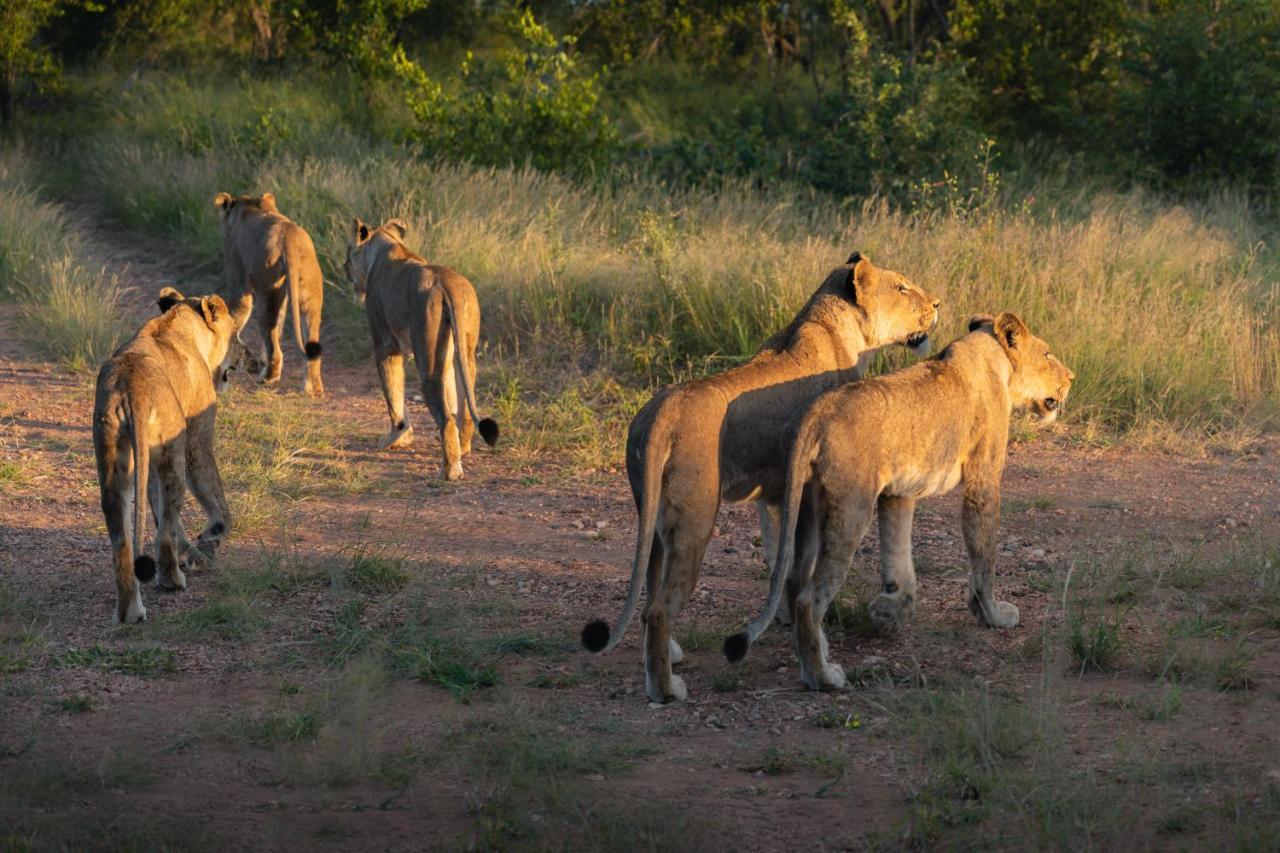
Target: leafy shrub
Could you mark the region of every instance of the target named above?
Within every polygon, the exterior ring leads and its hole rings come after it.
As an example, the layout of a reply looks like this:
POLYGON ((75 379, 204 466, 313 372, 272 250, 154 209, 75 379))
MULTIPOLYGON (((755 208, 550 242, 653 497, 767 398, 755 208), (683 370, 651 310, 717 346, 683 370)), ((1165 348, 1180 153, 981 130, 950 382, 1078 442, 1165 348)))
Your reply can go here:
POLYGON ((1189 176, 1251 180, 1266 186, 1280 176, 1280 6, 1271 0, 1174 0, 1167 11, 1140 22, 1134 44, 1123 65, 1129 80, 1123 94, 1118 115, 1127 139, 1134 139, 1132 155, 1136 163, 1174 178, 1189 176))
POLYGON ((493 165, 528 163, 543 169, 580 170, 606 162, 616 143, 616 130, 600 108, 597 77, 583 75, 569 51, 573 44, 572 36, 559 39, 526 10, 511 18, 510 27, 518 46, 499 51, 496 61, 479 61, 469 51, 461 69, 460 87, 447 87, 434 80, 399 47, 392 60, 395 73, 402 81, 417 124, 411 135, 432 152, 493 165))

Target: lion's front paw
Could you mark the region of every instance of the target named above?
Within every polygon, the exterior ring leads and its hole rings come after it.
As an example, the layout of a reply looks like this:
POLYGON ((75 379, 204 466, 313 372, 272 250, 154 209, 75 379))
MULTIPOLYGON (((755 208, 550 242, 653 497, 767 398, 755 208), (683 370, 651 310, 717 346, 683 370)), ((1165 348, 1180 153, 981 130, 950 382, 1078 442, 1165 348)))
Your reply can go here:
POLYGON ((889 634, 896 633, 903 625, 913 608, 914 598, 909 594, 897 594, 893 595, 881 593, 869 604, 869 616, 877 632, 881 634, 889 634))
POLYGON ((822 691, 845 690, 848 684, 843 667, 834 662, 828 661, 821 664, 821 668, 815 672, 810 671, 806 668, 802 668, 802 680, 811 690, 822 691))
POLYGON ((395 449, 407 447, 411 445, 413 437, 413 426, 407 425, 401 429, 392 429, 380 442, 378 446, 378 450, 395 449))
POLYGON ((1020 616, 1019 609, 1011 603, 1007 602, 995 602, 993 617, 991 623, 993 627, 1006 628, 1012 628, 1018 625, 1020 620, 1020 616))
POLYGON ((1013 628, 1019 624, 1020 616, 1018 608, 1011 603, 998 601, 985 605, 978 596, 974 596, 970 601, 970 608, 980 623, 989 627, 1006 628, 1013 628))
POLYGON ((183 591, 187 589, 187 581, 181 569, 175 568, 172 571, 159 573, 156 580, 157 588, 168 591, 183 591))
POLYGON ((142 604, 140 598, 129 603, 119 621, 125 624, 138 624, 147 622, 147 610, 142 604))
POLYGON ((684 659, 684 653, 682 649, 675 639, 671 638, 669 641, 669 653, 670 663, 674 665, 681 663, 684 659))
POLYGON ((686 686, 682 678, 673 674, 669 678, 670 690, 666 694, 659 688, 656 680, 646 677, 646 693, 649 699, 656 703, 667 703, 687 700, 688 695, 686 686))
POLYGON ((444 476, 445 480, 451 482, 463 479, 464 475, 463 469, 460 463, 455 463, 455 464, 447 468, 444 476))

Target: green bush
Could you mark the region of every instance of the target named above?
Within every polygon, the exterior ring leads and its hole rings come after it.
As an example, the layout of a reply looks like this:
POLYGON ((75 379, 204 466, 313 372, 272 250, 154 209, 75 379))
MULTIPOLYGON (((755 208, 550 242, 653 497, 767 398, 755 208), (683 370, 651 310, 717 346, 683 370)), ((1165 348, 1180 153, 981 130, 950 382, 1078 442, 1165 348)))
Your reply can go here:
POLYGON ((1249 181, 1265 187, 1280 179, 1280 4, 1267 0, 1172 0, 1165 12, 1140 22, 1123 66, 1129 78, 1117 113, 1124 138, 1131 141, 1133 168, 1172 178, 1189 177, 1249 181))
POLYGON ((618 134, 600 107, 597 77, 583 74, 570 52, 572 37, 558 38, 526 11, 512 17, 509 25, 517 46, 499 51, 496 60, 483 62, 468 52, 456 86, 437 83, 400 48, 395 53, 392 67, 404 86, 406 97, 417 122, 410 135, 432 153, 492 165, 529 164, 542 169, 580 171, 607 163, 613 153, 618 134))

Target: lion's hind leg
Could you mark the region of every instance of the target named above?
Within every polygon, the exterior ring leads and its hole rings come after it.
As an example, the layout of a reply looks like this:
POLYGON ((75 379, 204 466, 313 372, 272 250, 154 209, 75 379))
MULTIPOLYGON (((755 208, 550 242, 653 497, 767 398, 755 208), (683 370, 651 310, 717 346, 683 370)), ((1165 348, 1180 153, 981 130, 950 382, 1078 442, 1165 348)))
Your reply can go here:
POLYGON ((182 556, 180 546, 185 537, 181 521, 181 512, 185 494, 183 470, 185 466, 185 447, 181 437, 160 448, 153 450, 151 456, 153 470, 149 483, 149 496, 157 527, 156 541, 158 562, 157 585, 163 590, 185 590, 187 586, 186 578, 180 566, 182 556))
POLYGON ((870 525, 874 502, 856 494, 842 499, 828 492, 826 511, 817 519, 820 542, 811 574, 802 561, 797 561, 788 580, 788 597, 792 598, 795 648, 800 661, 802 682, 813 690, 836 690, 846 688, 847 682, 843 668, 829 659, 829 648, 822 624, 826 612, 844 582, 852 557, 870 525))
POLYGON ((647 604, 644 611, 646 692, 651 700, 657 702, 683 701, 687 697, 687 689, 682 679, 672 673, 672 665, 683 658, 683 653, 671 637, 674 623, 696 584, 706 547, 712 532, 718 507, 718 483, 712 482, 690 497, 678 509, 665 504, 660 514, 658 528, 662 546, 651 551, 647 604))
POLYGON ((455 380, 454 360, 456 356, 451 335, 441 334, 438 339, 439 350, 434 364, 435 374, 423 379, 423 393, 434 420, 439 430, 443 460, 443 476, 448 482, 462 479, 464 475, 461 459, 462 455, 458 423, 460 398, 458 384, 455 380))
POLYGON ((113 448, 111 454, 101 465, 101 502, 113 556, 113 563, 117 592, 116 618, 119 622, 127 624, 146 622, 147 614, 141 598, 141 584, 135 575, 134 564, 135 544, 140 551, 143 543, 132 543, 131 536, 132 505, 135 498, 132 471, 132 452, 118 452, 113 448))
POLYGON ((187 442, 186 478, 188 485, 207 517, 207 521, 190 556, 196 560, 204 560, 212 557, 229 532, 231 519, 222 481, 213 455, 214 429, 216 410, 211 410, 192 421, 188 431, 187 442))
MULTIPOLYGON (((475 425, 471 418, 466 402, 467 393, 461 375, 455 375, 455 393, 457 401, 457 419, 460 454, 464 457, 472 453, 475 425)), ((467 374, 467 380, 474 390, 476 378, 476 368, 473 348, 471 354, 463 353, 458 354, 460 366, 467 374)))
POLYGON ((269 296, 262 301, 259 316, 259 327, 266 350, 260 381, 269 385, 279 383, 282 373, 283 355, 280 343, 281 334, 285 320, 285 310, 287 305, 281 289, 277 288, 271 292, 269 296))
POLYGON ((870 604, 870 617, 878 632, 887 633, 897 632, 914 608, 917 584, 912 558, 911 536, 915 499, 882 495, 877 502, 882 590, 870 604))
POLYGON ((378 449, 390 449, 411 446, 414 430, 407 420, 404 408, 404 356, 394 344, 381 345, 375 355, 379 377, 387 407, 391 424, 388 434, 379 442, 378 449))
POLYGON ((971 565, 969 608, 980 623, 991 627, 1010 628, 1018 626, 1020 615, 1017 607, 1011 603, 994 600, 992 588, 996 556, 1000 506, 999 486, 966 485, 962 507, 962 530, 971 565))

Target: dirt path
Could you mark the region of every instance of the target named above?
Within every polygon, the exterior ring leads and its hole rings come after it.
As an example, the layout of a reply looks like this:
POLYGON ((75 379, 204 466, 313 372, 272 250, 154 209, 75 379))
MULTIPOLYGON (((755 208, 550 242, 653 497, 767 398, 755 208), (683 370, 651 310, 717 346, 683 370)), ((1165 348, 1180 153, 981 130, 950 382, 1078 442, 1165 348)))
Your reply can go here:
MULTIPOLYGON (((90 442, 91 380, 35 361, 15 343, 9 312, 0 321, 0 550, 0 834, 35 847, 221 847, 231 838, 279 849, 400 849, 527 846, 775 849, 903 844, 919 835, 921 794, 936 769, 910 703, 936 685, 965 685, 1022 703, 1038 695, 1055 709, 1056 731, 1074 769, 1141 803, 1154 789, 1130 778, 1132 743, 1184 766, 1229 765, 1232 772, 1172 782, 1171 800, 1152 796, 1142 847, 1217 839, 1217 823, 1161 835, 1169 805, 1190 790, 1261 798, 1280 774, 1280 647, 1274 627, 1244 634, 1252 670, 1245 694, 1187 684, 1177 714, 1157 728, 1125 708, 1162 690, 1142 668, 1139 649, 1191 605, 1180 598, 1126 626, 1133 659, 1110 674, 1076 677, 1060 645, 1062 579, 1097 566, 1121 578, 1124 560, 1210 560, 1280 528, 1280 442, 1269 438, 1248 455, 1200 458, 1072 447, 1068 431, 1011 449, 998 588, 1021 609, 1023 624, 1010 632, 977 629, 965 607, 967 572, 954 496, 921 507, 915 537, 921 604, 915 621, 898 637, 865 639, 834 627, 832 655, 853 670, 863 689, 839 696, 802 693, 785 632, 774 630, 741 666, 728 668, 718 650, 722 635, 762 600, 763 566, 751 509, 726 507, 681 629, 690 702, 654 708, 644 699, 637 622, 615 653, 595 659, 574 648, 583 621, 617 613, 624 595, 636 520, 623 474, 579 475, 550 459, 528 467, 478 448, 460 486, 437 481, 437 449, 423 406, 412 407, 418 437, 410 452, 376 453, 386 419, 371 368, 329 364, 326 400, 313 404, 295 393, 302 360, 287 350, 283 391, 236 388, 220 410, 220 453, 231 458, 236 532, 219 564, 194 573, 186 594, 145 593, 151 623, 128 630, 111 624, 113 593, 90 442), (499 683, 453 698, 437 658, 473 659, 477 637, 505 644, 485 646, 499 683), (363 590, 349 577, 357 552, 384 556, 407 574, 407 583, 363 590), (388 678, 361 664, 382 652, 388 678)), ((162 283, 204 291, 217 275, 171 263, 160 247, 105 230, 98 233, 103 263, 137 289, 140 317, 162 283)), ((855 585, 865 588, 875 573, 874 538, 854 566, 855 585)))

